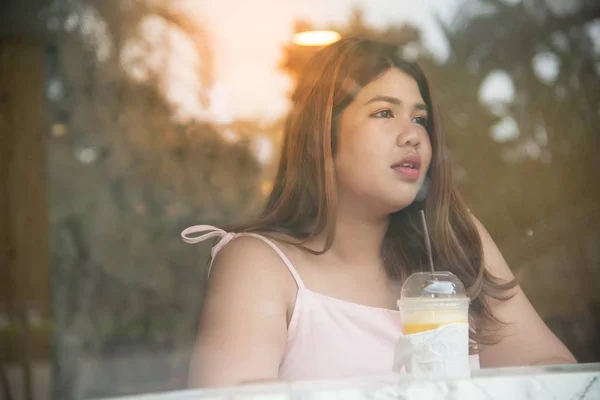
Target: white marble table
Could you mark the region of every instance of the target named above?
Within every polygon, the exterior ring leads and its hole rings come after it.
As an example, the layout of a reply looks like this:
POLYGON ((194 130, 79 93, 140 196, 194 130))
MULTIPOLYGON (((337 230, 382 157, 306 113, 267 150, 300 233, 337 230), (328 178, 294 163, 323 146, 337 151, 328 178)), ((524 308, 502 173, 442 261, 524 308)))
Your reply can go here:
POLYGON ((391 375, 387 376, 332 381, 294 382, 209 390, 193 390, 115 398, 111 400, 238 400, 257 399, 280 400, 377 400, 382 399, 423 400, 443 399, 448 400, 473 400, 477 399, 494 400, 500 399, 521 400, 600 400, 600 363, 563 366, 490 369, 477 371, 470 379, 442 380, 437 381, 412 379, 406 376, 391 375))

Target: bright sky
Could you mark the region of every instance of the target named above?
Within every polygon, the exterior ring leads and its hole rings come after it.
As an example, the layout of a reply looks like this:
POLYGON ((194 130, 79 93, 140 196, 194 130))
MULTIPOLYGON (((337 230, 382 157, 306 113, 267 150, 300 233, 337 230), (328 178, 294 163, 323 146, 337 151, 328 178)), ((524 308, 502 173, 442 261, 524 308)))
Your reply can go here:
POLYGON ((294 21, 301 19, 312 21, 317 27, 333 22, 343 24, 348 18, 354 6, 358 6, 364 10, 367 21, 377 27, 384 27, 392 23, 410 21, 422 28, 426 44, 438 57, 443 58, 447 55, 447 47, 442 34, 437 27, 433 14, 437 14, 445 20, 449 20, 462 0, 279 0, 254 0, 250 1, 230 0, 186 0, 186 9, 196 14, 210 36, 215 58, 215 74, 217 85, 215 109, 230 113, 233 118, 261 118, 271 119, 281 116, 288 108, 286 93, 290 85, 286 76, 276 69, 282 57, 281 48, 291 39, 294 21))

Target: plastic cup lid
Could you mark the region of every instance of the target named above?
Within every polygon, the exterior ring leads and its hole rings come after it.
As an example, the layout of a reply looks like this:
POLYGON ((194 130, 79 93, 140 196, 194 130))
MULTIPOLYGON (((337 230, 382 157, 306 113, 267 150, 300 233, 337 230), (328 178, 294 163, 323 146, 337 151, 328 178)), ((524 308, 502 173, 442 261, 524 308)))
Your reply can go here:
POLYGON ((401 290, 401 299, 467 299, 466 292, 463 284, 457 276, 447 271, 441 271, 439 272, 420 272, 412 274, 404 283, 401 290))

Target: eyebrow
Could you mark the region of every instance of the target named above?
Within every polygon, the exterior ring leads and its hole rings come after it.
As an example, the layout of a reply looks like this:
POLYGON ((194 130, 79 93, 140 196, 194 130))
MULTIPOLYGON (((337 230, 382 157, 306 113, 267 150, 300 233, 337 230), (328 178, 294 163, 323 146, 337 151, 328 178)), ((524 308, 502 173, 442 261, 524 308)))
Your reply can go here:
MULTIPOLYGON (((367 105, 371 103, 380 101, 382 102, 386 102, 391 104, 402 105, 403 103, 400 99, 390 96, 381 95, 377 95, 372 98, 363 105, 367 105)), ((418 103, 413 106, 414 109, 419 110, 429 111, 429 107, 426 104, 422 103, 418 103)))

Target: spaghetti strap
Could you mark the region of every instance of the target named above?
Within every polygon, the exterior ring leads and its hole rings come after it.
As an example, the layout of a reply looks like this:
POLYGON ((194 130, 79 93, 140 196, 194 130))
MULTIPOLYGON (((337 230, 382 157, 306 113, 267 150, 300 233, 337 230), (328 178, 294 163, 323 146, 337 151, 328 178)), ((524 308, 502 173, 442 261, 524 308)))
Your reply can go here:
POLYGON ((274 250, 282 260, 291 274, 299 288, 303 288, 304 284, 297 271, 291 262, 274 242, 264 236, 254 233, 241 233, 227 232, 214 226, 206 225, 196 225, 185 229, 181 234, 182 239, 187 243, 193 244, 201 242, 211 238, 220 238, 219 242, 211 248, 211 262, 209 266, 208 273, 209 275, 214 260, 217 255, 229 242, 237 237, 244 236, 254 237, 262 241, 274 250), (199 236, 190 236, 198 233, 204 233, 199 236))

